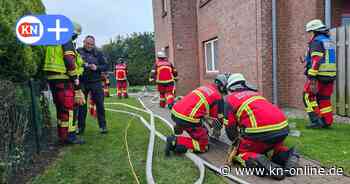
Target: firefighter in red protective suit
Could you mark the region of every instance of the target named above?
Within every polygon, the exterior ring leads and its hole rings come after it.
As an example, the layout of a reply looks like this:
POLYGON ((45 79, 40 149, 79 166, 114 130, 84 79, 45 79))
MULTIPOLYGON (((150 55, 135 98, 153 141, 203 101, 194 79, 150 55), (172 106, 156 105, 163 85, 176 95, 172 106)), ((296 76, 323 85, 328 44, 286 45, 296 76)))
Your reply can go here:
POLYGON ((226 87, 227 78, 225 74, 220 74, 215 79, 215 83, 202 86, 194 90, 175 103, 171 111, 171 118, 176 123, 174 130, 175 135, 167 137, 166 154, 168 157, 171 151, 178 153, 186 153, 188 149, 193 152, 202 153, 208 151, 208 141, 209 143, 208 131, 202 122, 208 118, 217 119, 218 121, 212 121, 214 127, 222 125, 219 121, 223 118, 223 96, 226 92, 225 85, 226 87), (186 131, 190 137, 182 135, 183 131, 186 131))
POLYGON ((272 104, 259 94, 254 88, 248 86, 242 74, 233 74, 228 78, 227 90, 229 94, 225 97, 224 102, 225 102, 224 111, 225 120, 224 121, 226 132, 230 140, 234 142, 239 142, 234 150, 236 155, 234 159, 246 167, 251 168, 263 168, 266 175, 269 175, 276 179, 283 179, 285 175, 290 176, 288 170, 297 166, 299 156, 296 152, 294 148, 290 149, 282 144, 283 143, 289 132, 287 119, 283 112, 276 106, 272 104), (287 171, 283 172, 273 173, 272 170, 277 170, 274 168, 283 168, 287 171), (273 150, 271 161, 265 155, 271 150, 273 150))
POLYGON ((75 30, 71 40, 63 45, 47 46, 46 51, 45 62, 42 70, 45 72, 52 94, 54 103, 56 107, 58 124, 57 130, 60 143, 65 144, 82 144, 85 142, 76 136, 76 129, 74 112, 74 105, 83 105, 85 99, 84 95, 81 91, 78 76, 83 73, 83 62, 75 48, 73 42, 81 32, 81 28, 79 24, 73 23, 75 30))
POLYGON ((127 76, 128 74, 127 64, 124 61, 124 59, 120 58, 119 57, 118 62, 115 67, 115 75, 117 83, 117 96, 120 98, 122 98, 122 96, 126 98, 128 98, 127 88, 128 86, 127 76))
POLYGON ((151 72, 150 82, 151 82, 155 80, 160 96, 160 100, 159 104, 163 109, 167 104, 169 109, 171 109, 174 103, 175 94, 175 81, 177 77, 177 72, 173 65, 169 62, 165 53, 165 52, 161 51, 157 53, 157 58, 158 58, 153 66, 153 68, 151 72))
POLYGON ((104 96, 106 97, 110 97, 109 86, 110 88, 110 82, 109 78, 108 73, 104 73, 106 72, 102 73, 102 80, 103 86, 104 96))
POLYGON ((336 56, 335 43, 333 42, 328 34, 328 29, 321 21, 316 19, 307 23, 306 27, 306 31, 310 34, 311 38, 305 59, 306 63, 305 75, 307 76, 307 81, 304 86, 303 100, 306 108, 305 109, 309 116, 311 123, 306 127, 311 128, 325 128, 332 125, 333 121, 331 98, 333 91, 334 81, 336 78, 336 56))

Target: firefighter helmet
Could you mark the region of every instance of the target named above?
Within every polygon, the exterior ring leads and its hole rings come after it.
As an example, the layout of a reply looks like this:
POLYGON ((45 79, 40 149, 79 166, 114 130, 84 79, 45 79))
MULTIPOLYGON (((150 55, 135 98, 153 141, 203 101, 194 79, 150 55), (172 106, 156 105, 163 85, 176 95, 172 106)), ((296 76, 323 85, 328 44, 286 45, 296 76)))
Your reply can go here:
POLYGON ((160 51, 158 52, 157 53, 157 57, 160 58, 167 58, 167 57, 164 51, 160 51))
POLYGON ((305 28, 306 32, 317 31, 323 31, 327 30, 327 26, 320 20, 319 19, 315 19, 310 21, 306 24, 305 28))
POLYGON ((240 86, 245 85, 246 81, 246 80, 242 74, 240 73, 233 73, 235 74, 231 74, 228 79, 227 84, 227 89, 231 91, 233 91, 238 87, 242 87, 240 86))
POLYGON ((224 74, 218 74, 214 80, 214 82, 218 88, 221 93, 225 93, 226 91, 227 80, 227 76, 224 74))

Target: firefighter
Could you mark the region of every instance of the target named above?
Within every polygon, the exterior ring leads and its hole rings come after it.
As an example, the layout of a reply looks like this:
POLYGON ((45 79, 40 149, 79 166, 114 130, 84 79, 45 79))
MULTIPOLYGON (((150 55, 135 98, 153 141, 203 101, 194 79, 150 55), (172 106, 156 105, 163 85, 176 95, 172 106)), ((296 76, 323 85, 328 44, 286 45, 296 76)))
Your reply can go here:
POLYGON ((255 88, 247 84, 245 79, 242 74, 236 74, 231 75, 228 80, 227 88, 228 94, 225 98, 224 113, 225 120, 224 121, 225 126, 229 139, 234 142, 239 142, 234 150, 235 152, 235 160, 244 166, 250 168, 263 168, 266 174, 271 176, 276 179, 283 179, 285 175, 289 175, 288 170, 297 166, 299 156, 296 152, 294 148, 290 149, 282 144, 289 133, 287 119, 283 112, 276 106, 272 104, 259 94, 255 88), (271 150, 273 150, 273 154, 270 161, 265 154, 271 150), (287 172, 272 172, 270 171, 277 170, 276 168, 284 168, 287 172))
POLYGON ((82 105, 84 102, 84 96, 80 89, 80 83, 78 77, 83 71, 83 67, 82 69, 83 62, 76 50, 73 42, 81 33, 81 29, 80 24, 74 23, 74 33, 71 40, 64 45, 48 46, 46 50, 45 63, 42 70, 45 72, 50 88, 56 108, 58 124, 57 130, 60 143, 65 144, 82 144, 85 142, 76 136, 76 127, 74 119, 74 105, 82 105))
POLYGON ((109 90, 110 86, 110 82, 109 77, 107 72, 103 72, 102 75, 102 80, 103 86, 104 96, 106 97, 110 97, 110 94, 109 90))
POLYGON ((127 88, 128 86, 127 76, 128 74, 127 64, 125 62, 123 58, 119 58, 118 61, 118 62, 115 66, 115 76, 117 83, 116 89, 117 91, 117 96, 121 99, 123 95, 123 97, 128 98, 127 88))
POLYGON ((177 72, 175 68, 168 60, 166 55, 164 51, 159 51, 157 54, 157 59, 155 63, 151 72, 150 82, 155 81, 160 95, 160 99, 159 106, 163 109, 167 104, 169 109, 171 109, 174 103, 175 84, 175 80, 177 80, 177 72))
POLYGON ((178 153, 185 153, 188 151, 202 153, 208 151, 208 143, 209 139, 207 130, 203 123, 207 118, 219 120, 217 121, 212 121, 212 127, 221 126, 220 119, 223 120, 223 96, 226 92, 225 85, 226 87, 227 78, 224 74, 220 74, 215 78, 214 83, 202 86, 194 90, 175 103, 171 111, 171 118, 176 123, 174 130, 175 135, 169 136, 167 137, 166 152, 166 156, 169 156, 171 151, 178 153), (181 135, 186 130, 190 137, 181 135))
POLYGON ((333 122, 332 106, 331 99, 333 91, 334 80, 336 79, 336 56, 335 45, 328 34, 329 30, 321 21, 316 19, 311 21, 306 24, 306 31, 310 36, 306 57, 305 56, 306 66, 305 75, 307 76, 307 80, 304 86, 303 99, 306 108, 305 109, 308 114, 311 123, 306 127, 311 128, 325 128, 331 126, 333 122))

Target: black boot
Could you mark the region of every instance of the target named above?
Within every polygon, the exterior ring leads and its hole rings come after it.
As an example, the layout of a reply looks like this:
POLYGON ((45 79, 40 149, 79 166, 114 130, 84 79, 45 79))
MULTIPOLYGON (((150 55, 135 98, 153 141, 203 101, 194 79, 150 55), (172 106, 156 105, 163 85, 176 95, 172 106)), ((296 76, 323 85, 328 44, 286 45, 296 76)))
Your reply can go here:
POLYGON ((102 127, 101 129, 100 127, 100 133, 103 134, 107 134, 108 132, 107 128, 106 127, 102 127))
POLYGON ((298 164, 300 156, 297 152, 295 148, 293 147, 294 148, 290 148, 288 152, 289 152, 289 156, 285 164, 285 175, 289 177, 293 176, 292 174, 291 176, 290 170, 292 169, 296 169, 298 166, 298 164))
POLYGON ((310 120, 310 124, 306 126, 308 127, 306 128, 321 128, 323 127, 322 123, 320 119, 315 112, 309 112, 308 115, 310 120))
POLYGON ((68 144, 73 144, 71 145, 75 144, 79 144, 80 145, 85 144, 85 141, 84 140, 77 137, 75 133, 69 133, 67 140, 65 140, 65 143, 68 144))
POLYGON ((283 169, 280 165, 276 164, 271 161, 265 156, 259 156, 258 158, 254 159, 250 159, 247 161, 246 162, 246 167, 251 168, 256 168, 255 172, 254 174, 261 177, 264 176, 269 176, 277 180, 281 180, 285 178, 284 174, 283 169))
POLYGON ((170 151, 174 151, 175 150, 176 138, 175 136, 168 136, 166 140, 165 155, 165 156, 169 157, 167 156, 170 156, 170 151))
POLYGON ((168 109, 170 109, 171 110, 174 104, 175 103, 170 103, 172 104, 168 104, 168 109))

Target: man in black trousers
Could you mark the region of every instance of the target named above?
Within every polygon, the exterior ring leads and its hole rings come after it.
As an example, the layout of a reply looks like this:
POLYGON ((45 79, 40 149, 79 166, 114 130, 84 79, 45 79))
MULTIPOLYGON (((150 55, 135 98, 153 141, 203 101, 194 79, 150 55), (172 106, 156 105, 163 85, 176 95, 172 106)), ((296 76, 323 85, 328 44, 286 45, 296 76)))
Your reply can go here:
MULTIPOLYGON (((80 79, 83 92, 87 99, 89 92, 92 98, 92 99, 96 104, 97 116, 98 122, 100 129, 101 134, 107 134, 107 127, 105 118, 104 99, 104 93, 102 83, 101 73, 106 71, 108 67, 103 55, 102 52, 98 51, 95 46, 95 38, 89 34, 84 40, 84 47, 78 49, 78 51, 85 62, 84 67, 84 72, 80 79)), ((87 112, 87 104, 79 107, 78 114, 78 120, 79 134, 84 133, 85 127, 85 123, 87 112)))

